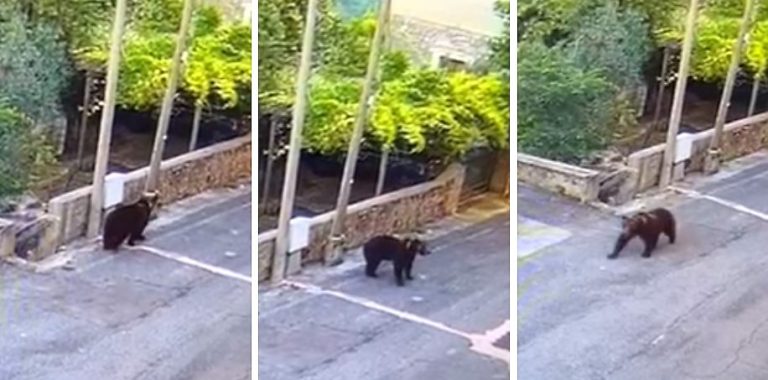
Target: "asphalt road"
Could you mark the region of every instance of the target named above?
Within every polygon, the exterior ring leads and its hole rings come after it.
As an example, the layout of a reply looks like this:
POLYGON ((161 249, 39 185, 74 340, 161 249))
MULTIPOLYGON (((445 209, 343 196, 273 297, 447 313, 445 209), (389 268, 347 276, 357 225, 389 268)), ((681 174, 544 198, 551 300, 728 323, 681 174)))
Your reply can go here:
MULTIPOLYGON (((6 265, 0 266, 0 380, 162 379, 199 380, 221 379, 243 380, 251 377, 251 284, 243 280, 215 273, 162 257, 147 250, 122 250, 114 256, 90 246, 77 253, 70 269, 59 268, 47 273, 37 274, 6 265)), ((158 220, 151 222, 145 244, 156 252, 178 254, 249 277, 251 272, 251 224, 250 189, 216 191, 163 209, 158 220)))
POLYGON ((521 186, 519 190, 518 204, 521 241, 518 274, 518 375, 520 380, 669 379, 762 380, 768 377, 768 216, 761 218, 760 213, 768 213, 768 157, 761 154, 745 160, 748 165, 735 165, 713 178, 679 184, 715 198, 699 199, 681 195, 663 197, 648 206, 665 205, 677 216, 679 226, 677 242, 670 246, 664 236, 651 259, 641 259, 642 242, 631 242, 617 260, 606 260, 619 231, 620 218, 521 186), (759 212, 753 214, 723 205, 721 201, 743 205, 759 212))
POLYGON ((486 379, 508 379, 509 335, 509 299, 509 214, 505 213, 481 223, 456 230, 431 242, 433 255, 418 258, 414 265, 414 280, 401 287, 395 286, 391 264, 381 265, 378 279, 365 277, 360 251, 350 253, 344 264, 334 268, 311 268, 293 279, 299 286, 259 287, 259 380, 326 380, 443 379, 447 380, 486 379), (472 336, 480 342, 473 346, 472 336), (487 348, 495 343, 495 350, 487 348))

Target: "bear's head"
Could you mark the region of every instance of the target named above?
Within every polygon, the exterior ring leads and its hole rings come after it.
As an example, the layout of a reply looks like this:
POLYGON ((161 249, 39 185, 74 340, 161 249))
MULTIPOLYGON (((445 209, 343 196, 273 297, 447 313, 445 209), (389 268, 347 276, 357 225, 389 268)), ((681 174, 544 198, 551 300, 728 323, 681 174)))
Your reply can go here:
POLYGON ((154 210, 160 206, 160 193, 156 191, 151 192, 147 192, 143 193, 141 197, 140 202, 147 204, 150 210, 154 210))
POLYGON ((431 253, 427 246, 425 242, 417 238, 410 238, 404 240, 404 244, 407 251, 417 254, 425 256, 431 253))
POLYGON ((637 214, 630 217, 626 216, 622 216, 622 235, 627 237, 632 236, 638 233, 642 226, 646 224, 648 220, 648 215, 644 212, 642 212, 637 214))

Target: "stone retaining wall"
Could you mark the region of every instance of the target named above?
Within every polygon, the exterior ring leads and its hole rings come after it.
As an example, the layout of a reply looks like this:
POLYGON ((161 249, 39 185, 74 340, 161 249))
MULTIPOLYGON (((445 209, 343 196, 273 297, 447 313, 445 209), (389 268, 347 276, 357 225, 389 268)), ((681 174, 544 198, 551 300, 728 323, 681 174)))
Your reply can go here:
POLYGON ((587 202, 596 200, 600 190, 600 172, 564 163, 525 154, 519 153, 517 158, 518 180, 545 190, 587 202))
MULTIPOLYGON (((722 151, 722 159, 727 161, 756 152, 768 146, 768 112, 725 124, 724 129, 722 151)), ((644 191, 658 185, 662 166, 665 144, 659 144, 631 154, 628 158, 628 165, 636 174, 633 185, 635 193, 644 191)), ((681 161, 676 169, 677 177, 692 172, 699 172, 703 170, 705 158, 714 132, 711 128, 702 132, 693 135, 692 139, 691 156, 687 163, 681 161)))
MULTIPOLYGON (((349 206, 345 223, 346 249, 361 245, 370 237, 380 234, 405 233, 449 215, 455 211, 458 206, 464 175, 464 167, 458 164, 453 164, 435 180, 362 201, 349 206)), ((302 264, 322 261, 335 210, 311 218, 310 241, 309 247, 302 252, 302 264)), ((274 250, 274 242, 277 236, 275 229, 261 234, 258 238, 259 258, 259 282, 268 279, 274 250)))
MULTIPOLYGON (((159 187, 162 204, 167 204, 212 189, 237 185, 251 178, 251 135, 214 145, 163 161, 161 165, 161 179, 159 187)), ((86 231, 92 186, 86 186, 61 195, 50 200, 47 211, 56 218, 58 233, 57 244, 65 244, 85 235, 86 231)), ((143 191, 148 172, 148 166, 126 174, 125 195, 126 202, 135 201, 143 191)))

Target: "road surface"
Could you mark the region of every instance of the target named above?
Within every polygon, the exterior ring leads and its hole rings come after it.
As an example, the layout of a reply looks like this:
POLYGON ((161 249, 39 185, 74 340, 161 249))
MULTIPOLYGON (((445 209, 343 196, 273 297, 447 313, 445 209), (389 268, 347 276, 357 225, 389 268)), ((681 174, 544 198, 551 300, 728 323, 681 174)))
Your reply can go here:
POLYGON ((312 268, 291 279, 297 285, 274 288, 262 285, 259 296, 259 380, 344 380, 348 379, 385 380, 431 379, 452 380, 481 379, 509 379, 509 266, 510 262, 509 213, 504 213, 479 224, 456 230, 431 242, 433 253, 425 257, 418 257, 414 265, 414 280, 401 287, 395 286, 391 264, 381 265, 378 279, 366 278, 360 252, 350 253, 345 263, 335 268, 312 268))
POLYGON ((0 380, 20 380, 147 379, 208 380, 213 379, 240 380, 251 379, 251 284, 236 275, 251 277, 251 195, 248 189, 218 191, 198 197, 161 211, 161 217, 149 225, 145 250, 121 250, 116 256, 88 246, 77 253, 69 271, 62 268, 46 273, 37 274, 6 265, 0 265, 0 380), (218 274, 160 256, 180 254, 210 265, 231 270, 234 275, 218 274))
POLYGON ((524 186, 519 187, 518 208, 521 239, 518 274, 518 374, 520 380, 595 380, 699 379, 732 380, 768 379, 768 214, 768 156, 759 154, 732 166, 717 176, 677 185, 695 190, 711 198, 669 195, 649 204, 668 206, 677 217, 679 227, 676 244, 672 245, 662 235, 658 248, 651 259, 641 259, 642 243, 638 240, 631 242, 617 260, 606 260, 619 231, 619 217, 557 198, 524 186))

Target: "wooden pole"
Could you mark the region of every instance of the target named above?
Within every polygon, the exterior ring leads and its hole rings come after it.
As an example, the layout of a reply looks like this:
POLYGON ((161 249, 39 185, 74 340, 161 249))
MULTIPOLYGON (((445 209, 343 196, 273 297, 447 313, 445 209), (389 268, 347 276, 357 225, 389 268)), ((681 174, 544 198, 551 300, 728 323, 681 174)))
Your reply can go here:
MULTIPOLYGON (((381 195, 386 179, 386 172, 390 151, 389 147, 385 146, 382 150, 376 187, 375 190, 375 196, 381 195)), ((391 6, 385 17, 385 25, 381 25, 384 30, 383 41, 384 48, 382 54, 389 52, 391 48, 392 39, 391 30, 391 6)), ((382 72, 378 71, 377 76, 376 84, 379 89, 380 88, 382 72)))
POLYGON ((116 0, 115 15, 111 39, 110 52, 107 71, 104 105, 102 112, 93 178, 92 192, 89 213, 87 232, 87 237, 92 238, 98 235, 100 229, 104 200, 104 181, 108 162, 117 86, 121 52, 122 38, 124 29, 127 0, 116 0))
POLYGON ((180 27, 177 37, 177 41, 172 59, 167 89, 162 104, 161 112, 159 117, 146 186, 146 191, 153 191, 157 189, 159 180, 161 162, 169 124, 173 103, 176 93, 179 75, 181 67, 181 58, 186 48, 186 44, 193 8, 193 0, 185 0, 180 27))
POLYGON ((721 152, 720 149, 724 126, 727 116, 733 89, 741 60, 741 56, 745 43, 745 37, 751 25, 752 16, 754 7, 754 0, 747 0, 738 36, 734 44, 732 57, 726 79, 714 125, 714 133, 710 143, 709 150, 705 159, 704 171, 709 174, 717 172, 719 169, 721 152))
POLYGON ((690 65, 690 60, 694 39, 694 34, 698 9, 698 0, 690 0, 682 49, 678 75, 675 90, 667 135, 666 145, 659 183, 661 188, 665 188, 671 183, 675 152, 677 135, 681 119, 688 76, 690 65))
POLYGON ((271 280, 273 284, 280 283, 285 276, 287 257, 289 245, 289 227, 293 209, 300 156, 302 145, 302 132, 305 119, 309 78, 311 70, 311 62, 317 9, 319 0, 309 0, 307 10, 298 75, 296 83, 296 96, 292 111, 292 123, 289 150, 287 156, 280 210, 278 220, 277 233, 271 271, 271 280))
POLYGON ((358 111, 356 117, 340 187, 335 216, 331 227, 330 242, 327 246, 324 259, 326 265, 335 265, 340 263, 343 246, 343 237, 341 236, 345 220, 358 154, 367 117, 367 112, 371 97, 373 83, 378 71, 381 45, 385 21, 391 5, 391 0, 382 0, 380 7, 376 30, 374 35, 370 52, 365 80, 360 98, 358 111))

